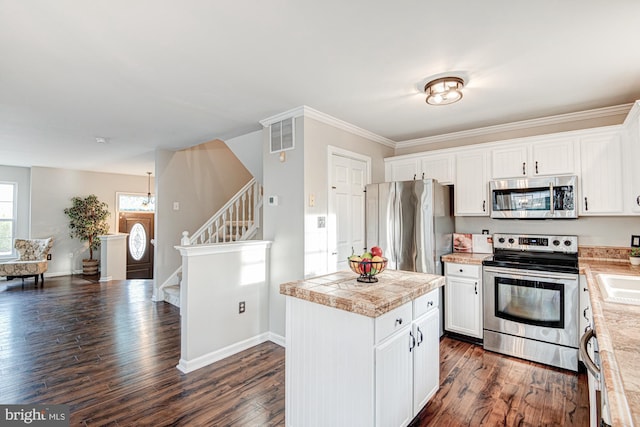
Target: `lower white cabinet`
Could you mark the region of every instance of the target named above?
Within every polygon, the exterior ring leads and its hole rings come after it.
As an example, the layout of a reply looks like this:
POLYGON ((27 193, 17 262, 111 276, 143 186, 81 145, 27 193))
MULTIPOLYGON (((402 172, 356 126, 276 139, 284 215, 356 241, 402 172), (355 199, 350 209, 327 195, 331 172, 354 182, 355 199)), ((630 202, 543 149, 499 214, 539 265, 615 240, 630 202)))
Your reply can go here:
POLYGON ((445 268, 446 281, 445 292, 445 329, 448 331, 477 338, 483 338, 482 281, 482 271, 481 266, 468 264, 446 263, 445 268))
POLYGON ((287 296, 286 329, 286 426, 369 426, 391 427, 408 425, 439 388, 439 288, 428 293, 375 319, 287 296))

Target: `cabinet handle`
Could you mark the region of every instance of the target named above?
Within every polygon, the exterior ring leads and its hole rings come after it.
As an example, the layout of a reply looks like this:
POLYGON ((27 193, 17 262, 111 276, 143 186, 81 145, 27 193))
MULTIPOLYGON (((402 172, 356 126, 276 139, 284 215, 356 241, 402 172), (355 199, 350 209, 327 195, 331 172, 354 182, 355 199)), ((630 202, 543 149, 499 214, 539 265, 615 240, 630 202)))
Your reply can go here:
POLYGON ((588 201, 587 197, 584 197, 585 211, 588 211, 588 201))
POLYGON ((403 321, 403 319, 402 318, 398 318, 395 320, 395 324, 396 326, 398 325, 402 325, 403 321))
POLYGON ((423 171, 422 176, 423 181, 425 178, 425 174, 423 171))
POLYGON ((536 174, 540 173, 538 171, 538 161, 536 161, 535 164, 535 172, 536 174))
POLYGON ((431 300, 429 301, 428 301, 427 305, 429 306, 433 306, 434 304, 435 303, 431 300))
POLYGON ((410 352, 415 348, 416 344, 416 340, 412 332, 410 331, 411 342, 410 347, 410 352))
POLYGON ((584 316, 585 320, 589 320, 587 316, 587 311, 589 308, 590 307, 586 307, 583 312, 583 318, 584 316))
POLYGON ((483 200, 482 208, 483 212, 486 212, 486 200, 483 200))
POLYGON ((640 195, 638 195, 636 201, 638 206, 640 206, 640 195))
POLYGON ((417 331, 419 335, 418 339, 417 346, 421 346, 420 345, 424 340, 423 334, 420 328, 418 327, 417 326, 417 331))
POLYGON ((475 282, 475 294, 478 295, 478 284, 479 283, 475 282))
POLYGON ((583 290, 585 292, 589 292, 588 288, 584 287, 583 290))
POLYGON ((463 269, 459 269, 459 272, 462 273, 463 271, 463 269))
POLYGON ((522 165, 522 174, 525 175, 526 175, 526 162, 523 162, 522 165))

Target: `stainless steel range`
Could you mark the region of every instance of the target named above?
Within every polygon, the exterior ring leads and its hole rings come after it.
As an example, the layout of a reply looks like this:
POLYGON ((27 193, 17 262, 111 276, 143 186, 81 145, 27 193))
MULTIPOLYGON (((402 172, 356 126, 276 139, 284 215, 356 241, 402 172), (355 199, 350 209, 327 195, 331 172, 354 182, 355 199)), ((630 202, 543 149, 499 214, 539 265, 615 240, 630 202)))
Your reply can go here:
POLYGON ((484 304, 484 349, 567 369, 578 371, 579 321, 578 236, 494 234, 494 256, 483 262, 484 304))

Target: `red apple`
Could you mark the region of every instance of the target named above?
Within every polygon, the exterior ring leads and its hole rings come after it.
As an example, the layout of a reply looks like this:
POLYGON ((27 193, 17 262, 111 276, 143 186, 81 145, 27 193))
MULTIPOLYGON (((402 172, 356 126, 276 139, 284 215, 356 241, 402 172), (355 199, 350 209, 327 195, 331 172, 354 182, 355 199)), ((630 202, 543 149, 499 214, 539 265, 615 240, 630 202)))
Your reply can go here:
POLYGON ((377 256, 382 257, 383 252, 381 248, 377 246, 373 246, 370 251, 370 252, 372 255, 373 256, 377 256))

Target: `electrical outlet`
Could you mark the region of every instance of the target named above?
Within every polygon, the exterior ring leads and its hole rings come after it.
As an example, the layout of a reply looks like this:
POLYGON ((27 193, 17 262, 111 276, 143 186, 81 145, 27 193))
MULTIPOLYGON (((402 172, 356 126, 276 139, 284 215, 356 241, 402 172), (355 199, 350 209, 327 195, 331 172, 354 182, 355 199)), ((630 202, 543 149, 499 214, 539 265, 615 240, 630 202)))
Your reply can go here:
POLYGON ((245 301, 241 301, 240 303, 239 301, 239 312, 240 314, 244 313, 246 308, 245 305, 245 301))
POLYGON ((51 254, 47 254, 47 260, 51 260, 52 259, 52 255, 51 254))

